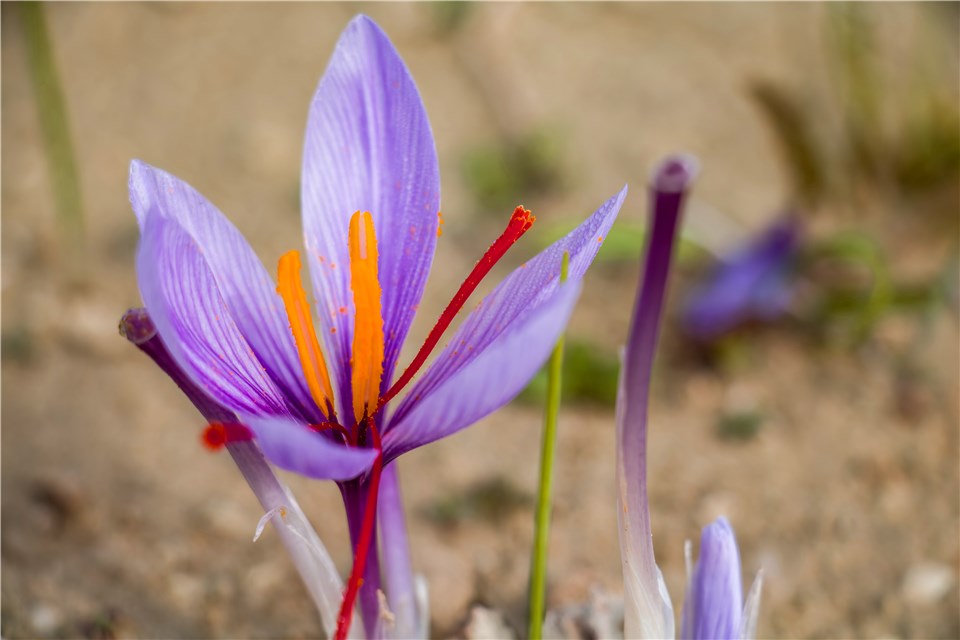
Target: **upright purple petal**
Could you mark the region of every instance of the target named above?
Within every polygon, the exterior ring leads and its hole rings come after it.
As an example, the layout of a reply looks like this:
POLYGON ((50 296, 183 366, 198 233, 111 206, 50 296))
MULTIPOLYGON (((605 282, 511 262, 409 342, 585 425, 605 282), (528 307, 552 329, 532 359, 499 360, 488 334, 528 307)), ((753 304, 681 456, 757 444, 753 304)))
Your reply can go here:
POLYGON ((148 215, 145 220, 137 258, 137 272, 142 297, 159 335, 179 367, 220 405, 235 413, 275 415, 288 415, 289 411, 283 395, 268 375, 239 330, 218 288, 217 283, 199 246, 175 219, 158 215, 148 215))
POLYGON ((513 272, 478 305, 420 380, 416 382, 388 421, 383 442, 392 444, 391 456, 459 430, 501 406, 522 389, 549 354, 575 301, 575 291, 569 291, 558 298, 561 289, 559 278, 563 253, 569 253, 568 283, 574 290, 595 257, 628 192, 625 186, 618 194, 608 200, 581 225, 513 272), (476 385, 489 390, 488 394, 477 393, 476 385))
POLYGON ((379 272, 386 337, 383 389, 387 388, 398 354, 420 300, 433 257, 437 235, 440 192, 439 169, 433 138, 422 101, 409 71, 383 31, 367 16, 358 16, 348 25, 340 39, 311 104, 304 149, 302 177, 302 199, 305 241, 317 296, 320 327, 340 390, 341 402, 348 407, 350 395, 350 362, 354 308, 349 282, 348 224, 351 215, 358 210, 372 212, 379 245, 379 272))
POLYGON ((241 422, 253 432, 257 442, 270 462, 283 469, 316 479, 349 480, 360 475, 369 469, 376 456, 376 450, 368 448, 349 447, 337 443, 299 421, 275 417, 241 416, 241 422))
POLYGON ((645 254, 644 269, 634 309, 629 338, 623 360, 617 406, 617 438, 618 518, 625 596, 625 637, 659 638, 673 635, 673 611, 654 558, 646 480, 646 437, 650 382, 666 287, 684 196, 696 172, 696 162, 690 157, 672 157, 662 163, 655 172, 650 189, 652 222, 645 254))
POLYGON ((165 172, 135 159, 131 164, 129 180, 130 199, 144 235, 149 217, 157 216, 175 221, 198 247, 221 296, 238 329, 271 379, 279 388, 292 410, 311 422, 320 422, 320 415, 307 390, 287 319, 273 281, 243 236, 214 206, 188 184, 165 172))
POLYGON ((682 615, 681 638, 685 640, 736 640, 740 639, 743 601, 740 571, 740 558, 733 529, 725 518, 720 517, 702 531, 700 553, 689 582, 682 615))

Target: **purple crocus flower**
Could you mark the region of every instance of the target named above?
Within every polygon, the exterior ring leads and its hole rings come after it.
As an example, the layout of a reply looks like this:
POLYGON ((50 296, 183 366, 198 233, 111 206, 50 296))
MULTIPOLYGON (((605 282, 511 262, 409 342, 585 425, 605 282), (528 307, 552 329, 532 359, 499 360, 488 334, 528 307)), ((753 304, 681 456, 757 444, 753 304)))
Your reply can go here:
MULTIPOLYGON (((618 518, 625 597, 624 634, 626 638, 673 638, 676 631, 672 603, 654 556, 646 480, 646 437, 651 375, 670 266, 683 202, 689 186, 698 171, 696 161, 688 156, 667 158, 654 173, 650 190, 652 222, 645 253, 643 273, 634 309, 628 341, 624 354, 617 404, 617 436, 618 518)), ((700 558, 691 578, 690 594, 684 607, 683 637, 710 638, 738 638, 742 628, 752 633, 755 627, 756 602, 759 598, 759 580, 750 616, 741 617, 739 559, 731 527, 724 520, 705 529, 700 558), (741 626, 744 619, 750 622, 741 626)))
POLYGON ((788 310, 793 298, 794 268, 800 244, 800 223, 794 215, 787 215, 777 220, 743 246, 721 259, 703 282, 694 288, 685 305, 682 316, 682 326, 687 334, 702 341, 710 341, 750 321, 769 322, 781 316, 788 310))
POLYGON ((411 364, 394 380, 397 359, 421 297, 439 233, 439 171, 435 147, 424 107, 410 74, 386 35, 366 16, 358 16, 345 29, 312 102, 306 131, 301 190, 306 256, 316 301, 317 332, 300 278, 300 253, 291 251, 280 259, 277 285, 237 229, 191 186, 160 170, 135 160, 130 169, 130 198, 142 232, 136 267, 143 303, 174 364, 225 416, 206 432, 212 445, 253 440, 273 465, 313 478, 337 480, 341 489, 356 557, 336 635, 346 634, 356 589, 367 635, 380 635, 379 589, 385 588, 400 638, 424 626, 418 621, 397 477, 390 463, 403 453, 463 429, 505 404, 522 389, 549 355, 575 304, 581 281, 622 204, 626 187, 604 204, 579 227, 512 273, 468 317, 448 344, 391 413, 387 404, 414 376, 481 278, 534 221, 528 211, 518 207, 501 237, 496 240, 461 287, 411 364), (559 283, 562 254, 569 253, 569 278, 559 283), (385 582, 381 578, 375 522, 378 518, 385 582))
POLYGON ((706 640, 726 638, 748 639, 755 638, 762 579, 759 572, 744 605, 740 572, 740 559, 734 531, 726 518, 720 517, 702 531, 700 553, 695 565, 691 566, 691 546, 689 541, 684 549, 687 560, 688 584, 681 619, 681 639, 706 640))

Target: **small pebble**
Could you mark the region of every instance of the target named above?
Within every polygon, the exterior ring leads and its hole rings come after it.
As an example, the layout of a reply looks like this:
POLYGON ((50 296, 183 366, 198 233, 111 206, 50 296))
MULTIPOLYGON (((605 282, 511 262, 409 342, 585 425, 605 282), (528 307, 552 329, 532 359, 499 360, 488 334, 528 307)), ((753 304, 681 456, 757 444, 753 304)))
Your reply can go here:
POLYGON ((948 565, 926 562, 917 564, 910 568, 903 582, 902 592, 906 601, 916 604, 930 604, 939 600, 949 592, 954 582, 954 572, 948 565))
POLYGON ((31 624, 33 628, 39 635, 48 636, 53 635, 56 630, 61 624, 61 615, 59 611, 51 606, 44 604, 40 604, 31 610, 31 624))

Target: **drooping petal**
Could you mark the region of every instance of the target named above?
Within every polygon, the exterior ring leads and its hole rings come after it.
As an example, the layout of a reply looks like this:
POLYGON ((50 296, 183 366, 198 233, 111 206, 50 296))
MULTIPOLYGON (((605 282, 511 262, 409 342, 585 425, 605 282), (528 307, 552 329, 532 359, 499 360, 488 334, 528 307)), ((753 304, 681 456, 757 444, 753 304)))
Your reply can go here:
POLYGON ((319 421, 320 417, 305 385, 297 354, 281 300, 277 294, 273 280, 242 235, 227 218, 190 185, 167 173, 140 161, 131 162, 129 181, 130 199, 144 235, 148 218, 157 217, 174 220, 197 246, 223 300, 239 331, 271 379, 280 389, 287 403, 307 420, 319 421))
POLYGON ((340 481, 352 479, 368 470, 376 457, 376 450, 369 448, 349 447, 337 443, 299 421, 281 418, 249 416, 241 416, 242 423, 251 429, 257 442, 270 462, 283 469, 316 479, 327 479, 340 481))
MULTIPOLYGON (((226 448, 266 512, 277 511, 280 517, 272 520, 321 616, 328 637, 332 636, 340 600, 342 596, 343 584, 335 564, 290 491, 267 464, 263 454, 256 442, 248 440, 228 443, 226 448)), ((236 416, 218 404, 188 377, 169 353, 146 310, 137 307, 125 313, 120 322, 121 333, 154 361, 181 389, 206 419, 212 422, 236 422, 236 416)))
MULTIPOLYGON (((504 405, 522 390, 546 360, 564 329, 575 305, 580 289, 580 281, 565 283, 549 298, 520 317, 511 320, 497 336, 496 340, 484 348, 480 354, 463 367, 453 367, 440 383, 411 404, 400 420, 394 423, 383 439, 385 459, 390 460, 409 450, 444 437, 470 425, 504 405)), ((455 359, 468 356, 471 334, 463 336, 463 350, 445 353, 439 357, 455 359)))
MULTIPOLYGON (((387 424, 387 433, 400 429, 402 424, 413 422, 408 416, 419 403, 427 401, 433 393, 502 339, 506 339, 512 324, 525 317, 527 313, 554 296, 560 286, 559 278, 563 253, 569 253, 568 283, 575 284, 581 280, 597 253, 625 198, 627 191, 625 186, 618 194, 608 200, 581 225, 513 272, 484 299, 465 321, 447 346, 403 400, 387 424)), ((534 372, 543 361, 531 362, 532 355, 524 348, 512 356, 519 367, 534 366, 534 372)), ((470 389, 463 389, 463 395, 470 396, 470 389)), ((552 345, 552 341, 544 353, 548 354, 552 345)), ((543 346, 538 340, 534 344, 539 348, 543 346)), ((467 397, 467 404, 475 401, 467 397)))
POLYGON ((439 168, 433 138, 424 107, 409 71, 383 31, 367 16, 359 16, 346 26, 311 104, 305 142, 301 185, 305 241, 318 301, 318 313, 330 360, 341 386, 340 399, 349 405, 349 364, 352 335, 353 302, 349 286, 348 226, 351 215, 357 211, 372 212, 380 249, 379 267, 386 341, 383 382, 388 386, 399 350, 419 302, 434 253, 437 234, 440 191, 439 168))
POLYGON ((283 395, 266 372, 241 334, 218 288, 217 283, 199 246, 175 219, 159 215, 146 215, 137 257, 137 273, 142 298, 158 333, 179 367, 218 404, 235 413, 274 415, 288 415, 289 411, 283 395))
POLYGON ((694 568, 683 607, 681 637, 685 640, 736 640, 740 639, 743 600, 740 571, 740 559, 734 533, 728 521, 722 517, 705 527, 702 534, 699 557, 694 568))
POLYGON ((696 162, 690 157, 673 157, 663 162, 654 173, 650 190, 652 223, 644 258, 644 270, 635 304, 627 346, 624 353, 617 400, 617 461, 619 534, 625 596, 625 636, 635 638, 660 638, 672 635, 673 621, 672 605, 664 590, 654 555, 646 479, 647 419, 651 374, 670 265, 673 253, 681 208, 686 191, 696 172, 696 162))

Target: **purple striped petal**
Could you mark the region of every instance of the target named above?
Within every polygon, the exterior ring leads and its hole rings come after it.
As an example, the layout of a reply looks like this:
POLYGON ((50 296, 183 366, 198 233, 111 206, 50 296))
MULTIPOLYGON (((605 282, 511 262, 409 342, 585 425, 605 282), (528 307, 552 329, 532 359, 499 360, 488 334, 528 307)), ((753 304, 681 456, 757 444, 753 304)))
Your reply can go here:
POLYGON ((681 638, 692 640, 719 640, 740 638, 743 600, 740 571, 740 558, 733 529, 725 518, 720 517, 702 531, 700 553, 688 585, 682 615, 681 638))
MULTIPOLYGON (((383 438, 385 460, 391 460, 405 452, 451 434, 470 425, 506 404, 523 389, 550 355, 571 314, 580 291, 580 282, 566 283, 554 292, 552 296, 510 323, 477 357, 473 357, 466 366, 457 367, 426 395, 414 402, 398 422, 391 421, 391 428, 383 438)), ((463 351, 454 351, 440 356, 455 360, 468 355, 469 339, 465 338, 463 351)))
POLYGON ((175 219, 157 215, 147 215, 143 223, 142 237, 137 256, 137 272, 142 298, 160 337, 179 366, 220 405, 236 413, 279 415, 287 414, 288 410, 281 392, 266 373, 240 332, 219 290, 215 279, 199 246, 175 219))
POLYGON ((289 419, 251 416, 241 416, 242 422, 253 431, 257 442, 270 462, 280 468, 312 478, 342 481, 355 478, 370 468, 377 454, 374 449, 350 447, 336 443, 303 423, 289 419))
POLYGON ((130 168, 129 185, 131 202, 140 224, 142 234, 146 234, 146 222, 151 216, 174 220, 197 246, 218 290, 238 329, 271 379, 279 388, 288 404, 306 420, 317 422, 321 417, 305 386, 299 361, 284 310, 273 281, 243 236, 219 211, 191 186, 171 175, 140 161, 132 161, 130 168))
POLYGON ((518 393, 547 357, 564 325, 549 319, 556 333, 530 336, 525 344, 517 337, 529 334, 528 327, 547 321, 536 317, 535 310, 549 303, 554 313, 565 313, 565 304, 574 304, 572 299, 554 299, 560 289, 559 276, 563 253, 569 253, 569 284, 578 284, 595 257, 628 192, 625 186, 618 194, 607 201, 581 225, 512 273, 478 305, 424 375, 413 387, 387 423, 385 442, 396 442, 394 455, 465 427, 471 423, 462 421, 471 416, 476 420, 499 407, 518 393), (458 420, 428 429, 417 423, 425 413, 420 404, 436 405, 439 401, 431 399, 442 388, 447 389, 441 394, 447 403, 462 402, 464 407, 462 413, 454 407, 443 411, 448 414, 460 413, 458 420), (502 390, 485 399, 473 393, 469 385, 458 392, 453 389, 468 380, 469 384, 502 385, 502 390), (488 349, 496 353, 468 373, 462 373, 483 357, 488 349), (517 351, 511 352, 502 346, 501 342, 510 342, 517 351), (494 376, 493 381, 480 380, 485 375, 494 376), (501 403, 496 406, 488 405, 494 400, 501 403), (410 430, 406 436, 398 432, 410 430), (516 374, 506 372, 512 367, 516 374), (512 386, 505 386, 508 379, 512 386))
POLYGON ((433 258, 437 235, 440 191, 439 168, 433 138, 421 98, 407 68, 383 31, 367 16, 358 16, 348 25, 340 39, 311 104, 306 133, 302 173, 302 201, 305 241, 316 293, 320 325, 334 373, 339 382, 343 418, 350 403, 350 362, 354 308, 349 283, 348 223, 351 215, 358 210, 372 212, 379 245, 379 273, 386 338, 383 386, 385 390, 422 293, 433 258))
POLYGON ((447 346, 403 400, 388 424, 389 429, 400 422, 416 403, 477 357, 488 347, 495 342, 507 327, 530 309, 554 294, 559 285, 560 269, 563 253, 569 253, 568 282, 580 281, 601 247, 603 238, 613 223, 627 193, 625 186, 618 194, 607 201, 582 224, 513 272, 485 298, 469 316, 447 346))

